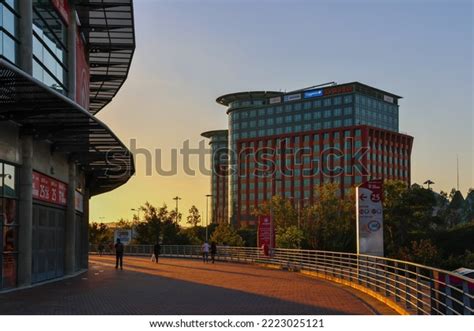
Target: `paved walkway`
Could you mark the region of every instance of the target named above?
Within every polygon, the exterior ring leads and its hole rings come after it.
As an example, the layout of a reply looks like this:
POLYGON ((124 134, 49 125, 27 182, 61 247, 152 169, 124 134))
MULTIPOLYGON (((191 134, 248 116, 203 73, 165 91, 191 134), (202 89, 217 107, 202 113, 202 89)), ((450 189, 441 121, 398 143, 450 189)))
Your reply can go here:
POLYGON ((24 290, 8 293, 0 294, 0 314, 153 314, 157 315, 196 314, 220 315, 225 314, 306 314, 395 314, 387 306, 357 291, 341 285, 291 272, 268 269, 253 265, 225 263, 205 264, 198 260, 176 259, 160 259, 160 264, 155 264, 144 258, 126 256, 124 270, 115 270, 113 256, 90 256, 90 270, 81 276, 24 290))

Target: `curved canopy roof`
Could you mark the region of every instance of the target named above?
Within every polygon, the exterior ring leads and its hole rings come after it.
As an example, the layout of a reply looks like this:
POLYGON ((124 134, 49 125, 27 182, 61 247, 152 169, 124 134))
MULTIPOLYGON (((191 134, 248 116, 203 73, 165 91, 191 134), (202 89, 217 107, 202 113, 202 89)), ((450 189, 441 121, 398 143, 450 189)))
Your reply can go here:
POLYGON ((20 125, 22 134, 34 135, 35 139, 43 139, 52 143, 52 151, 60 151, 69 154, 70 158, 78 163, 87 175, 91 196, 110 191, 126 183, 135 171, 133 157, 125 146, 106 125, 71 100, 40 82, 4 60, 0 60, 0 121, 12 121, 20 125))
POLYGON ((91 79, 90 84, 90 107, 89 111, 93 114, 97 113, 111 101, 126 80, 130 67, 135 48, 135 38, 133 8, 133 0, 76 0, 75 3, 81 26, 81 30, 84 34, 89 47, 89 59, 91 79))
POLYGON ((208 131, 201 133, 201 136, 207 138, 211 138, 215 136, 227 136, 228 134, 228 130, 224 129, 222 130, 214 130, 208 131))
POLYGON ((276 91, 249 91, 247 92, 240 92, 228 94, 221 96, 216 99, 216 102, 222 105, 227 106, 232 102, 239 100, 247 100, 258 99, 269 98, 279 96, 281 96, 285 93, 276 91))

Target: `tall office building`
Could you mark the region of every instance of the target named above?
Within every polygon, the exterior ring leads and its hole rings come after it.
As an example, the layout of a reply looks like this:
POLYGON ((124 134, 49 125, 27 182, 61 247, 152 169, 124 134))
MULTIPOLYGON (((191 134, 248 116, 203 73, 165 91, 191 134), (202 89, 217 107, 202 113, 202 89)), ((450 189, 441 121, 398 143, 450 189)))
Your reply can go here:
POLYGON ((202 133, 202 137, 209 138, 209 144, 211 148, 212 159, 211 163, 212 165, 211 172, 211 218, 210 216, 211 223, 216 223, 218 224, 228 222, 228 181, 227 177, 228 165, 228 160, 227 156, 228 148, 228 130, 216 130, 202 133))
POLYGON ((132 0, 108 1, 84 0, 1 0, 0 5, 0 290, 26 286, 66 275, 72 275, 88 266, 88 229, 90 197, 110 191, 124 184, 134 172, 133 156, 108 126, 94 116, 114 98, 127 77, 135 47, 133 8, 132 0))
POLYGON ((252 214, 252 210, 275 195, 281 195, 299 204, 314 200, 315 187, 331 181, 339 186, 341 196, 348 193, 351 188, 371 178, 395 179, 410 183, 410 159, 413 137, 399 133, 399 96, 358 82, 337 85, 333 83, 286 93, 271 91, 263 91, 232 93, 216 98, 219 104, 226 106, 229 119, 228 144, 229 148, 228 188, 229 192, 228 205, 230 222, 237 226, 255 226, 255 218, 252 214))

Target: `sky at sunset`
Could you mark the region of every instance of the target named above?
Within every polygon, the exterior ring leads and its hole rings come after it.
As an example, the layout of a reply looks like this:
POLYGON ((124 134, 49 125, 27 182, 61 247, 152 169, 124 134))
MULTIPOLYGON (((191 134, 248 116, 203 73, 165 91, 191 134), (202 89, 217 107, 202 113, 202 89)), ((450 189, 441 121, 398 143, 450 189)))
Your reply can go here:
MULTIPOLYGON (((415 136, 412 156, 412 182, 422 183, 428 178, 434 181, 433 189, 447 191, 456 186, 456 155, 460 162, 460 187, 463 194, 474 185, 473 162, 473 5, 471 1, 262 1, 135 0, 136 51, 128 79, 114 100, 98 115, 129 147, 133 138, 137 147, 147 149, 153 156, 149 163, 170 170, 172 150, 178 150, 178 174, 165 176, 153 170, 151 176, 146 174, 147 159, 141 152, 136 155, 136 174, 125 186, 91 199, 91 221, 111 222, 120 218, 131 219, 133 209, 147 201, 159 206, 165 203, 174 207, 173 196, 180 195, 180 211, 186 216, 191 205, 196 205, 205 214, 206 195, 210 189, 210 178, 204 174, 188 175, 184 173, 179 151, 187 139, 191 148, 197 148, 203 131, 228 128, 225 108, 214 101, 218 96, 232 92, 254 90, 292 90, 331 81, 341 83, 357 81, 403 96, 400 102, 400 132, 415 136)), ((192 157, 191 164, 197 171, 198 159, 192 157)))

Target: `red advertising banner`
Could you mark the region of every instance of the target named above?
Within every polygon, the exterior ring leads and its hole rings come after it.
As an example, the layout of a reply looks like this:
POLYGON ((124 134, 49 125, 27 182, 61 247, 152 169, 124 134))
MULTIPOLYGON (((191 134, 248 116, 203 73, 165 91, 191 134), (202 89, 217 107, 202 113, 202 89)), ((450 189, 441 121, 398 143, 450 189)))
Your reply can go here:
POLYGON ((76 40, 76 102, 88 111, 90 98, 89 96, 90 80, 90 71, 86 56, 84 42, 81 35, 78 32, 76 40))
POLYGON ((69 26, 69 15, 71 11, 71 9, 69 5, 69 1, 65 0, 51 0, 51 2, 53 6, 56 10, 65 24, 69 26))
POLYGON ((67 184, 37 172, 33 172, 33 199, 35 199, 50 203, 64 206, 67 205, 67 184))
POLYGON ((346 93, 352 93, 353 91, 353 86, 349 85, 350 86, 340 86, 325 88, 323 93, 324 95, 324 96, 337 94, 346 93))
POLYGON ((275 233, 273 227, 272 228, 271 216, 267 215, 262 215, 258 217, 258 247, 263 249, 265 255, 269 256, 269 249, 274 247, 275 237, 275 233))

